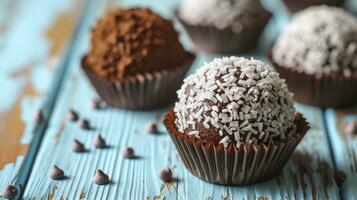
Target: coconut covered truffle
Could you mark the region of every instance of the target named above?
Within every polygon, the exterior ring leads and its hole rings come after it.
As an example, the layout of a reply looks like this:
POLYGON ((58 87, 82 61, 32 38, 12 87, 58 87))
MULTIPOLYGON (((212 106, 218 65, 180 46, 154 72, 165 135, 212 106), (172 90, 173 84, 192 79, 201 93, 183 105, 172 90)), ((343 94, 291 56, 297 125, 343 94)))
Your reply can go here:
POLYGON ((324 6, 315 6, 302 11, 296 14, 289 25, 285 29, 273 48, 273 60, 280 66, 291 68, 295 68, 309 74, 327 75, 330 74, 343 74, 347 77, 357 70, 357 20, 354 16, 339 8, 324 6))
MULTIPOLYGON (((184 20, 188 23, 195 25, 201 24, 202 25, 214 25, 220 28, 224 28, 231 25, 234 26, 234 22, 238 20, 243 19, 246 17, 256 17, 260 15, 263 10, 263 8, 259 0, 184 0, 179 10, 179 13, 183 20, 184 20)), ((237 26, 241 26, 238 23, 237 26)))
POLYGON ((180 66, 187 61, 189 56, 184 50, 178 39, 178 34, 174 29, 171 21, 165 19, 148 9, 142 8, 132 8, 128 9, 116 9, 109 12, 98 21, 92 31, 91 44, 91 48, 86 60, 87 66, 99 76, 111 82, 120 81, 128 77, 138 74, 150 73, 180 66))
POLYGON ((178 93, 179 100, 176 104, 174 110, 176 117, 175 125, 179 131, 190 136, 202 139, 206 143, 222 144, 226 147, 233 143, 236 147, 242 144, 249 144, 270 143, 287 138, 295 130, 294 117, 295 110, 292 99, 293 94, 289 92, 285 80, 281 79, 279 75, 261 61, 239 57, 224 58, 216 59, 200 68, 196 73, 187 77, 178 93))

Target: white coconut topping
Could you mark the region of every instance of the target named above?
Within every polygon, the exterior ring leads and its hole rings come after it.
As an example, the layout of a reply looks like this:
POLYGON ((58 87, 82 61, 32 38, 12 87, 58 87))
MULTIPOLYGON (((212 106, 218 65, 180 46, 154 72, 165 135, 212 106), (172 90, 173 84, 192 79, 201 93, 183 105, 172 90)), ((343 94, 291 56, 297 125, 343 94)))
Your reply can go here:
POLYGON ((349 76, 352 72, 357 70, 357 18, 340 8, 324 6, 316 6, 304 10, 296 14, 289 25, 285 29, 273 48, 273 58, 279 65, 291 68, 296 67, 310 74, 321 74, 340 73, 349 76))
POLYGON ((255 15, 263 10, 262 6, 259 0, 184 0, 179 10, 180 16, 188 23, 196 25, 198 24, 207 25, 214 25, 220 28, 224 28, 233 24, 237 18, 245 14, 255 15))
POLYGON ((180 90, 177 92, 179 100, 175 106, 176 119, 175 123, 179 131, 196 137, 201 139, 201 130, 206 135, 213 132, 216 136, 220 138, 220 142, 226 147, 231 143, 235 144, 238 146, 242 143, 257 143, 262 142, 267 143, 272 142, 276 139, 285 139, 288 131, 295 128, 294 121, 294 114, 295 110, 292 99, 293 94, 288 91, 285 80, 280 78, 278 73, 275 72, 269 67, 260 61, 241 57, 226 57, 215 59, 210 63, 204 65, 194 74, 186 78, 180 90))

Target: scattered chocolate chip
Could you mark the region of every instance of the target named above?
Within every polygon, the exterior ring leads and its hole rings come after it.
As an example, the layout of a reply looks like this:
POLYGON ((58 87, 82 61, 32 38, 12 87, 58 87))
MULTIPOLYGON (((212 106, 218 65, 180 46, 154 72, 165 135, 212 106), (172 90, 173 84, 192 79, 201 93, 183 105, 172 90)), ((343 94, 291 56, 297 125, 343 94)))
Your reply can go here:
POLYGON ((55 165, 53 165, 49 172, 49 174, 48 174, 51 179, 55 180, 59 180, 64 178, 64 171, 55 165))
POLYGON ((78 116, 77 112, 72 109, 70 109, 67 115, 67 118, 72 121, 77 121, 79 118, 79 114, 78 116))
POLYGON ((104 172, 99 169, 97 169, 95 174, 92 180, 95 184, 102 185, 108 184, 109 183, 109 179, 108 175, 104 173, 104 172))
POLYGON ((146 126, 146 130, 148 133, 152 133, 153 134, 158 133, 158 131, 157 124, 154 122, 149 122, 146 126))
POLYGON ((348 134, 357 134, 357 120, 353 120, 355 121, 352 121, 346 124, 345 128, 345 132, 348 134))
POLYGON ((95 109, 100 109, 102 105, 102 104, 101 100, 96 99, 92 99, 90 103, 92 108, 95 109))
POLYGON ((40 123, 43 119, 43 117, 42 110, 37 110, 34 114, 33 118, 33 122, 37 124, 40 123))
POLYGON ((105 148, 107 147, 106 142, 103 137, 102 137, 100 133, 96 134, 96 135, 93 140, 93 146, 97 148, 105 148))
POLYGON ((123 149, 122 150, 121 152, 122 154, 125 158, 133 158, 134 156, 134 149, 130 147, 126 147, 123 149))
POLYGON ((81 119, 79 122, 79 124, 80 128, 85 129, 90 129, 91 126, 90 125, 89 121, 86 119, 81 119))
POLYGON ((170 182, 172 179, 172 172, 170 168, 166 167, 161 169, 160 168, 159 175, 160 179, 164 181, 165 182, 170 182))
POLYGON ((79 141, 76 139, 74 139, 72 143, 72 151, 75 152, 84 152, 85 150, 84 144, 79 141))
POLYGON ((345 182, 346 178, 347 178, 345 173, 344 172, 339 170, 335 170, 334 173, 334 178, 337 184, 340 186, 345 182))
POLYGON ((18 192, 17 188, 13 185, 8 185, 3 192, 2 196, 8 199, 13 199, 17 196, 18 192))

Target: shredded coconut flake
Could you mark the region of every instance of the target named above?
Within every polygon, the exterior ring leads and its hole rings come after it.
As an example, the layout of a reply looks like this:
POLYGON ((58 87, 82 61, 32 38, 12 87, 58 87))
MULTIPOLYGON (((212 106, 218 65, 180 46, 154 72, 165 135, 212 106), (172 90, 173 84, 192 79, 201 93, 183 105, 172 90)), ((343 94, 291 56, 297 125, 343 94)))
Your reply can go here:
MULTIPOLYGON (((179 11, 180 16, 189 23, 194 24, 199 24, 214 25, 220 28, 224 28, 228 26, 233 24, 240 16, 245 15, 256 15, 263 11, 263 8, 259 0, 184 0, 179 11)), ((240 23, 236 22, 236 26, 242 26, 240 23)))
POLYGON ((175 123, 179 131, 199 138, 203 138, 199 135, 205 131, 198 131, 206 128, 206 132, 215 133, 225 147, 232 143, 238 146, 242 143, 272 142, 275 139, 282 139, 286 137, 286 133, 295 127, 293 122, 295 109, 293 105, 292 94, 288 91, 287 86, 284 80, 279 78, 279 75, 263 63, 257 60, 238 57, 224 57, 207 64, 202 67, 194 74, 186 78, 182 87, 178 92, 179 101, 175 105, 176 120, 175 123), (224 97, 230 95, 232 99, 224 97), (212 91, 211 88, 217 88, 212 91), (217 91, 221 88, 221 92, 217 91))
POLYGON ((309 74, 324 74, 337 73, 349 76, 353 72, 357 71, 357 18, 340 8, 324 6, 315 6, 304 10, 296 14, 289 25, 285 29, 277 41, 273 49, 273 58, 275 62, 282 66, 293 68, 295 67, 309 74))

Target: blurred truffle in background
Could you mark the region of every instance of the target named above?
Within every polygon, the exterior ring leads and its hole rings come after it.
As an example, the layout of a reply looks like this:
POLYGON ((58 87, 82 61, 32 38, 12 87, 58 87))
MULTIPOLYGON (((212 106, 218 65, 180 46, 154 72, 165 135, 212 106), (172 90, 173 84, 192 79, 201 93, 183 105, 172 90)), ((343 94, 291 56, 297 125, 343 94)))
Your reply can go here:
POLYGON ((354 94, 357 90, 357 18, 341 8, 326 6, 311 7, 297 13, 278 39, 273 49, 272 56, 272 60, 282 77, 286 78, 289 87, 295 95, 295 100, 304 103, 322 107, 336 107, 343 106, 357 102, 357 96, 354 94))
POLYGON ((259 38, 271 16, 271 14, 266 11, 259 0, 183 0, 181 5, 177 13, 177 16, 185 28, 192 40, 195 46, 199 49, 207 52, 222 53, 235 53, 242 52, 254 49, 259 38))

